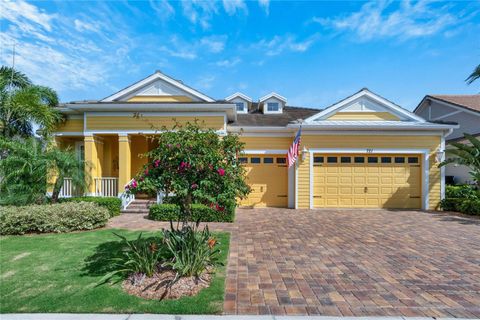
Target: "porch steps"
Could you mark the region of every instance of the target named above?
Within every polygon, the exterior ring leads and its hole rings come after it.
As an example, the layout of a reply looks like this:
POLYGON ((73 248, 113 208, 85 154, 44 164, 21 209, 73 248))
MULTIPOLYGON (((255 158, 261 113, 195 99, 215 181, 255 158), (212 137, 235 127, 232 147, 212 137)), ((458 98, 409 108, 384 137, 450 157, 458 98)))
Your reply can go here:
POLYGON ((149 207, 157 202, 153 199, 135 199, 125 210, 121 210, 121 213, 136 214, 145 214, 145 215, 149 213, 149 207))

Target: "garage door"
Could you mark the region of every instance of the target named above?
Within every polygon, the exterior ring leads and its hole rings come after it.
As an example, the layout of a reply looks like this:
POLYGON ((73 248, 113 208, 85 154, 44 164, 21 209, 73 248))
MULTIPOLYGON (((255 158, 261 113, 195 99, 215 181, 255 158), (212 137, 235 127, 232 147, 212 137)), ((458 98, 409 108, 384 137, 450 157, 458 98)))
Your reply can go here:
POLYGON ((247 173, 247 183, 251 186, 252 190, 248 197, 240 202, 242 206, 257 207, 287 207, 288 203, 288 174, 285 155, 248 155, 250 156, 241 157, 240 160, 246 168, 247 173))
POLYGON ((313 164, 313 197, 314 207, 391 208, 421 208, 421 166, 420 156, 414 155, 377 155, 373 154, 363 155, 355 155, 315 154, 313 164))

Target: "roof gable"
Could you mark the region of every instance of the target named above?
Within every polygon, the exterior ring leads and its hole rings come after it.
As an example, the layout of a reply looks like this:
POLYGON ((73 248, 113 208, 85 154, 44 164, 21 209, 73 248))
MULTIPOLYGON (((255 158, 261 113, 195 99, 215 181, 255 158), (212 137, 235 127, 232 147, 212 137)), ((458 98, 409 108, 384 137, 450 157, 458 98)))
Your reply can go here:
POLYGON ((105 98, 100 102, 127 101, 135 97, 188 97, 191 101, 206 102, 214 102, 214 100, 206 95, 184 84, 180 81, 174 79, 158 71, 155 72, 155 73, 121 90, 114 94, 105 98))
POLYGON ((260 103, 265 101, 271 98, 275 98, 285 103, 285 104, 287 103, 287 99, 284 97, 274 92, 272 92, 260 98, 259 101, 260 103))
POLYGON ((240 92, 237 92, 225 98, 226 101, 231 101, 236 98, 240 98, 244 100, 246 102, 252 103, 254 101, 251 98, 244 94, 240 92))
POLYGON ((339 121, 366 121, 370 120, 377 121, 400 121, 421 122, 425 122, 425 120, 411 112, 364 88, 351 96, 331 106, 311 117, 304 119, 306 123, 313 123, 320 121, 328 121, 329 119, 339 121))

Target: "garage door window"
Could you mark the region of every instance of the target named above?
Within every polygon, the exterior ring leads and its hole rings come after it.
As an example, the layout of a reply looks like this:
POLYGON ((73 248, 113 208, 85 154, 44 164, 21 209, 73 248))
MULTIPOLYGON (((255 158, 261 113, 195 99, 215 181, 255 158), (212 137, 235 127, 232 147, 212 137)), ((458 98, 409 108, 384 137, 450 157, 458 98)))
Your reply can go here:
POLYGON ((378 163, 378 157, 368 157, 368 163, 378 163))
POLYGON ((324 161, 324 157, 314 157, 314 163, 319 164, 323 163, 324 161))
POLYGON ((395 157, 395 163, 399 164, 404 163, 405 163, 405 158, 403 157, 395 157))
POLYGON ((250 159, 250 163, 254 164, 258 164, 261 163, 260 158, 258 157, 253 157, 250 159))
POLYGON ((273 162, 273 158, 269 157, 265 158, 264 157, 263 163, 266 164, 273 164, 274 160, 273 162))
POLYGON ((340 161, 342 162, 340 163, 351 163, 351 157, 341 157, 340 161))
POLYGON ((363 157, 354 157, 354 162, 357 163, 363 163, 365 162, 365 158, 363 157))
POLYGON ((248 158, 244 157, 240 157, 239 160, 240 163, 247 163, 248 162, 248 158))
POLYGON ((286 158, 282 157, 280 158, 276 158, 276 163, 279 164, 286 164, 286 158))
POLYGON ((391 157, 381 157, 381 163, 391 163, 392 161, 391 157))
POLYGON ((337 163, 337 157, 327 157, 327 162, 330 163, 337 163))
POLYGON ((417 164, 418 162, 418 157, 408 157, 408 163, 411 164, 417 164))

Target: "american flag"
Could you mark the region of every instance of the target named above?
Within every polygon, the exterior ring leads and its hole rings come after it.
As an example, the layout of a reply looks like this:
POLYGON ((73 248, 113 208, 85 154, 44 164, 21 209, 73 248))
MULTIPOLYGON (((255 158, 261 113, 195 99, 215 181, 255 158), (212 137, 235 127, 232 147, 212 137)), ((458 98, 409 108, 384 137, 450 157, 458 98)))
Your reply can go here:
POLYGON ((301 142, 301 126, 292 144, 288 151, 287 155, 288 167, 290 167, 295 164, 298 158, 300 142, 301 142))

